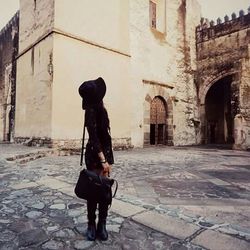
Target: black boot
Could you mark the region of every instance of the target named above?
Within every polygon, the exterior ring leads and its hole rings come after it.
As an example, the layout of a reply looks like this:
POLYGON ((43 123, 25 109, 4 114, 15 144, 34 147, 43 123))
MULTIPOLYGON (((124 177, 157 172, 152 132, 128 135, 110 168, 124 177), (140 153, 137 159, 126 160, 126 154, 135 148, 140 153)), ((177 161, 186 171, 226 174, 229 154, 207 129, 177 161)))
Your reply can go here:
POLYGON ((108 238, 108 233, 106 229, 106 220, 102 220, 104 221, 99 221, 97 227, 97 236, 101 239, 99 240, 106 241, 108 238))
POLYGON ((88 224, 87 233, 87 239, 90 241, 94 241, 96 238, 96 225, 94 224, 88 224))
POLYGON ((106 222, 108 207, 108 205, 104 203, 99 203, 99 219, 97 227, 97 235, 102 241, 106 241, 108 238, 108 233, 106 229, 106 222))
POLYGON ((87 239, 91 241, 94 241, 96 238, 96 225, 95 221, 96 217, 95 211, 96 213, 97 203, 91 201, 87 201, 88 222, 87 235, 87 239))

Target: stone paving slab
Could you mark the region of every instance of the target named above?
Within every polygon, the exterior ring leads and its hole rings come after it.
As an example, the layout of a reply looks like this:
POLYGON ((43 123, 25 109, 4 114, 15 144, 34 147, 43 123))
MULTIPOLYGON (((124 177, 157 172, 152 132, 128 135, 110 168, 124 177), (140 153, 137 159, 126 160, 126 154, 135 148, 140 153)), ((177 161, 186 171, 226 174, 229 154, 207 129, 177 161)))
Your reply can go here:
POLYGON ((212 231, 207 231, 203 232, 195 238, 192 242, 201 246, 207 249, 214 250, 249 250, 250 248, 250 243, 227 235, 212 231))
POLYGON ((198 226, 190 224, 167 215, 162 215, 157 213, 157 212, 148 211, 139 214, 132 217, 133 220, 137 222, 147 226, 161 232, 173 237, 176 238, 184 240, 184 239, 189 237, 199 230, 200 229, 198 226))
POLYGON ((215 207, 222 206, 244 206, 249 207, 250 205, 250 201, 242 199, 214 199, 210 198, 196 199, 181 199, 169 197, 162 197, 164 198, 159 198, 160 204, 171 205, 181 205, 185 206, 190 205, 197 206, 195 205, 204 206, 217 206, 215 207))
POLYGON ((209 181, 216 185, 229 186, 232 184, 221 180, 217 178, 211 178, 213 179, 209 179, 209 181))
POLYGON ((44 185, 53 189, 72 188, 72 185, 69 184, 64 181, 62 181, 52 177, 45 176, 35 182, 39 185, 44 185))
POLYGON ((21 189, 35 187, 39 186, 39 184, 35 182, 25 182, 27 183, 22 183, 10 186, 14 189, 21 189))
POLYGON ((120 215, 121 216, 125 217, 129 217, 142 212, 143 211, 145 211, 145 209, 141 207, 130 204, 116 199, 114 199, 112 204, 111 211, 116 213, 120 215))

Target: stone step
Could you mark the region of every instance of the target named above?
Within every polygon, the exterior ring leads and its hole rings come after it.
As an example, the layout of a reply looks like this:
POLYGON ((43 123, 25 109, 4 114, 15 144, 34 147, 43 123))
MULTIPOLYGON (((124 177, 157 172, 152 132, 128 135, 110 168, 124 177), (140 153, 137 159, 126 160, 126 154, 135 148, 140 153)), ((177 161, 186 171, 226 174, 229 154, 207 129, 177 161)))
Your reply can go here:
POLYGON ((17 163, 22 164, 44 157, 49 156, 47 155, 57 154, 57 150, 44 150, 42 151, 31 152, 27 153, 21 154, 16 155, 6 158, 7 161, 13 161, 17 163))

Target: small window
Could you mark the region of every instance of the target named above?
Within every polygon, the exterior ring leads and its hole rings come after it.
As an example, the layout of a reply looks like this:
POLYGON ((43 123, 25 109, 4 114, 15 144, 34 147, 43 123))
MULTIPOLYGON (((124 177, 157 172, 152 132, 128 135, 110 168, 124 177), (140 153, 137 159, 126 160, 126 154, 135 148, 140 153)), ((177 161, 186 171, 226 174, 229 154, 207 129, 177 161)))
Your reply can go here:
POLYGON ((155 2, 151 1, 150 2, 150 24, 151 28, 155 28, 156 30, 156 7, 157 7, 155 2))
POLYGON ((166 30, 166 0, 150 0, 149 3, 149 9, 150 27, 153 29, 155 29, 160 32, 164 34, 165 34, 166 30))

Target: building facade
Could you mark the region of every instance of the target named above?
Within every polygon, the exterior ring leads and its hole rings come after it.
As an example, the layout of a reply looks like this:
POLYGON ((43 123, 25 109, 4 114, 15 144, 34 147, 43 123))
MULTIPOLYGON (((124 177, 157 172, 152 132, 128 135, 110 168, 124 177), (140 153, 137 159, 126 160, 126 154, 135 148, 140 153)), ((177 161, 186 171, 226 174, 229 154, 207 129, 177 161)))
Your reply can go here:
MULTIPOLYGON (((73 5, 70 0, 20 0, 19 51, 16 60, 17 65, 16 88, 16 104, 14 137, 16 142, 25 142, 33 145, 38 144, 68 148, 80 146, 84 114, 81 108, 81 100, 77 89, 83 81, 103 76, 107 85, 107 91, 104 102, 109 112, 111 124, 114 147, 118 148, 141 147, 148 145, 194 145, 202 143, 236 143, 234 125, 239 121, 235 118, 243 113, 237 111, 237 116, 222 119, 231 119, 231 125, 225 125, 227 122, 220 122, 220 132, 216 134, 212 124, 214 93, 226 91, 228 84, 222 83, 218 90, 208 91, 216 81, 232 81, 238 77, 234 74, 223 74, 218 60, 208 59, 214 40, 223 39, 227 40, 228 51, 223 50, 227 56, 229 52, 229 44, 233 43, 240 50, 238 39, 225 37, 240 37, 245 41, 244 46, 248 48, 249 31, 247 32, 249 24, 248 15, 244 15, 247 23, 228 33, 222 31, 220 35, 204 40, 206 28, 210 30, 204 23, 196 29, 200 22, 200 7, 196 0, 95 0, 89 1, 75 0, 73 5), (209 71, 209 67, 214 69, 218 66, 217 72, 209 71)), ((249 71, 245 49, 240 58, 245 60, 240 76, 243 82, 248 76, 242 78, 242 73, 247 75, 249 71)), ((222 112, 217 115, 225 115, 225 103, 222 112)), ((228 102, 231 97, 225 97, 225 102, 228 102)), ((244 148, 248 148, 247 138, 244 148)), ((248 115, 249 110, 244 109, 248 115)))

